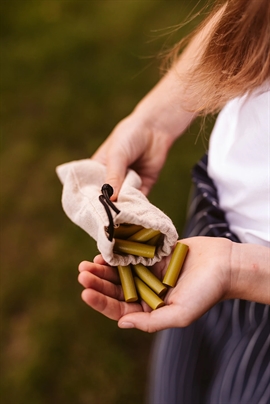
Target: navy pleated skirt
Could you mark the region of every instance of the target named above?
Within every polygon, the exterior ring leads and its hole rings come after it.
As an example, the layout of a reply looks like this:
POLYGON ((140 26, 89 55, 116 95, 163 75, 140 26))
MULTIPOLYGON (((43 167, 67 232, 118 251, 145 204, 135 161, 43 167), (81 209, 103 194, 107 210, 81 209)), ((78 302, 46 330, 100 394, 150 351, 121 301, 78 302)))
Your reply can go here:
MULTIPOLYGON (((252 302, 240 300, 227 300, 216 305, 203 316, 186 328, 174 328, 158 332, 155 338, 152 355, 147 404, 270 404, 270 319, 269 306, 252 302)), ((239 243, 237 236, 231 232, 223 212, 219 206, 216 189, 212 181, 207 174, 207 154, 194 168, 192 175, 194 186, 194 191, 190 203, 186 227, 183 237, 203 236, 228 238, 239 243)))

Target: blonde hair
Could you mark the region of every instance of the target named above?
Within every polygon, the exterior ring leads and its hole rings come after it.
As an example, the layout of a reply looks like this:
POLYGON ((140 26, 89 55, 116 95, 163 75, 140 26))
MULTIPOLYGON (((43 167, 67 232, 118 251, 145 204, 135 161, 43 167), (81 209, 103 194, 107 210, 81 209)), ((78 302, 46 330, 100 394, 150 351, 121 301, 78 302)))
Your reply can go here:
POLYGON ((220 11, 220 14, 207 36, 205 46, 200 55, 199 63, 191 69, 188 79, 188 84, 194 92, 197 103, 190 108, 200 114, 216 113, 229 100, 253 91, 267 81, 270 77, 270 0, 229 0, 225 2, 219 1, 219 4, 214 7, 208 16, 191 35, 179 42, 169 53, 169 57, 172 62, 178 58, 179 53, 188 42, 205 28, 211 19, 220 11))

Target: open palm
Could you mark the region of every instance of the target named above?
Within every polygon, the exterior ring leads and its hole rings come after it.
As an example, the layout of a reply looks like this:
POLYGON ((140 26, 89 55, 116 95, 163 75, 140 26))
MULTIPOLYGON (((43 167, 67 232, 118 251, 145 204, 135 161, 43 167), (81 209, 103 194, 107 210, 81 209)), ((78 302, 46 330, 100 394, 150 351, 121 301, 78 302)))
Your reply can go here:
MULTIPOLYGON (((91 307, 111 319, 116 320, 121 328, 130 328, 134 327, 148 332, 152 332, 171 327, 185 327, 201 316, 215 304, 224 299, 229 298, 230 286, 230 256, 232 242, 224 238, 194 237, 180 241, 189 245, 189 251, 176 286, 168 291, 165 298, 166 305, 156 310, 151 310, 146 303, 125 303, 123 294, 118 275, 117 269, 108 266, 100 255, 95 258, 93 263, 84 261, 79 265, 79 282, 86 288, 82 293, 82 299, 91 307)), ((162 280, 171 257, 166 257, 150 269, 162 280)))

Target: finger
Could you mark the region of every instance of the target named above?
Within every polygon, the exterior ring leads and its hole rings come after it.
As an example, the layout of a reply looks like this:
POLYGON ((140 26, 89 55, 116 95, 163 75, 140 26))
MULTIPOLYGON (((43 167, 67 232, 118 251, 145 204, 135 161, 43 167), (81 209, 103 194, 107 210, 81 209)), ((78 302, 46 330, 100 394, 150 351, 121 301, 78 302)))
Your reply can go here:
POLYGON ((172 305, 168 305, 152 311, 150 312, 141 312, 128 314, 124 316, 119 320, 118 325, 121 328, 136 328, 143 331, 150 333, 177 326, 181 327, 181 317, 179 320, 179 313, 177 309, 172 305))
POLYGON ((110 199, 113 201, 116 201, 120 190, 126 175, 127 162, 125 158, 122 155, 122 157, 118 154, 117 158, 112 152, 111 154, 112 157, 108 156, 107 167, 106 183, 110 184, 114 190, 113 194, 110 199))
POLYGON ((82 292, 81 296, 83 301, 95 310, 99 312, 109 318, 114 320, 118 320, 124 315, 133 312, 137 312, 142 310, 141 304, 136 303, 131 303, 121 302, 113 298, 106 296, 99 292, 93 289, 86 289, 82 292))
POLYGON ((146 197, 149 194, 152 188, 153 184, 142 184, 141 188, 140 189, 140 190, 146 197))
POLYGON ((108 281, 112 282, 116 284, 120 283, 119 276, 116 268, 107 265, 103 265, 90 262, 86 261, 83 261, 79 266, 79 270, 81 273, 87 271, 92 273, 100 278, 106 279, 108 281))
POLYGON ((108 137, 98 148, 92 155, 90 159, 95 160, 104 165, 106 165, 107 161, 107 150, 110 149, 109 142, 110 144, 110 137, 108 137))
POLYGON ((141 187, 140 189, 143 194, 147 196, 151 190, 153 186, 157 179, 158 178, 153 178, 149 176, 141 175, 142 183, 141 187))
POLYGON ((95 290, 106 295, 114 298, 118 300, 124 300, 123 292, 121 286, 100 278, 87 271, 84 271, 79 274, 78 279, 79 283, 86 288, 90 288, 95 290))
POLYGON ((82 261, 79 265, 78 268, 79 272, 86 271, 88 271, 90 266, 91 266, 91 263, 90 262, 85 260, 86 261, 82 261))
POLYGON ((106 261, 104 260, 101 254, 98 254, 98 255, 94 257, 93 262, 99 264, 103 265, 107 265, 106 261))
POLYGON ((104 145, 97 150, 92 156, 92 159, 98 161, 102 164, 106 166, 106 177, 105 182, 111 185, 114 191, 110 199, 114 201, 117 199, 120 189, 125 177, 127 164, 124 156, 121 158, 120 154, 117 143, 117 150, 114 151, 114 145, 109 146, 109 137, 104 145), (106 148, 109 148, 110 152, 106 152, 106 148))

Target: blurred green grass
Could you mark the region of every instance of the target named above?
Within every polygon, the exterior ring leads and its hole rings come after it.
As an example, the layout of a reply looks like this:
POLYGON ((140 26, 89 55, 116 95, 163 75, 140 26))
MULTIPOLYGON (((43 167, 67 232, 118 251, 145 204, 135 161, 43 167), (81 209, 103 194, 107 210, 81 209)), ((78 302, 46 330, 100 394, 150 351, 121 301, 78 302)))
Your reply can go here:
MULTIPOLYGON (((164 46, 169 46, 189 31, 197 21, 171 35, 167 34, 188 15, 196 1, 136 0, 75 1, 45 0, 1 0, 1 240, 1 385, 3 404, 90 404, 134 404, 144 401, 148 363, 153 337, 135 330, 119 330, 116 323, 103 317, 86 306, 80 299, 81 288, 77 281, 77 267, 79 262, 85 259, 91 260, 97 252, 95 242, 85 233, 69 221, 61 209, 61 185, 55 174, 55 166, 65 162, 89 157, 107 136, 120 119, 127 115, 141 98, 159 80, 159 60, 155 57, 164 46)), ((204 143, 198 135, 199 124, 195 123, 188 131, 187 135, 176 142, 158 182, 149 196, 150 200, 171 217, 180 234, 184 225, 186 205, 190 186, 190 168, 206 149, 204 143)))

